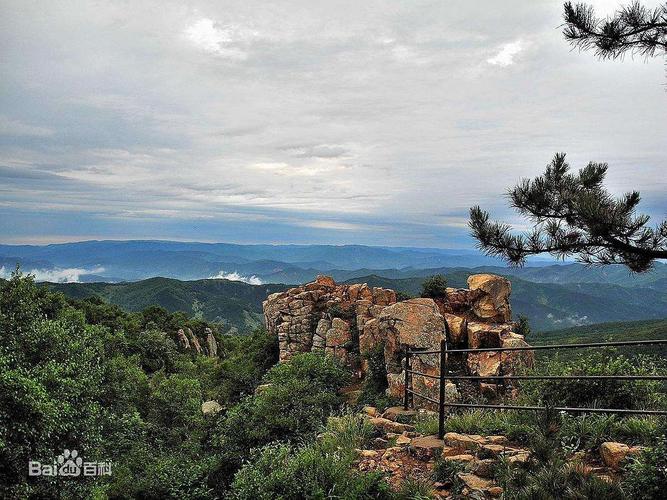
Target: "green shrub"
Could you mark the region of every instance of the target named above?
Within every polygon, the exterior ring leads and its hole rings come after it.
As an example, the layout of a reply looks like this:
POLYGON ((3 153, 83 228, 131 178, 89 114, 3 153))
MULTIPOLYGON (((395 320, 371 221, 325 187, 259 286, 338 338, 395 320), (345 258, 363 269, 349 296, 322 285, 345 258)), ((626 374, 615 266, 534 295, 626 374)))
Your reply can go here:
POLYGON ((515 328, 515 332, 525 337, 529 336, 531 332, 531 328, 530 326, 528 317, 524 315, 519 315, 516 324, 515 328))
POLYGON ((381 409, 391 406, 394 402, 386 393, 388 386, 387 373, 385 364, 384 349, 384 342, 374 346, 369 352, 365 353, 364 357, 368 364, 368 369, 363 382, 361 393, 358 400, 358 405, 369 405, 377 407, 381 409))
POLYGON ((396 500, 427 500, 435 498, 435 493, 433 484, 425 480, 411 478, 407 478, 401 485, 400 489, 395 496, 396 500))
POLYGON ((335 358, 317 353, 304 353, 293 357, 289 362, 276 365, 268 371, 265 377, 265 382, 275 385, 279 385, 297 381, 324 391, 337 391, 350 381, 350 374, 335 358))
POLYGON ((352 450, 365 448, 374 434, 375 430, 374 428, 363 415, 355 414, 345 414, 341 416, 329 417, 327 421, 326 432, 322 435, 321 440, 330 442, 332 447, 343 447, 346 449, 352 450))
POLYGON ((305 498, 379 499, 390 498, 389 486, 379 473, 362 474, 354 471, 353 466, 356 456, 355 447, 363 445, 371 435, 370 425, 358 415, 345 415, 330 419, 321 439, 312 444, 296 448, 284 443, 273 443, 255 451, 253 458, 234 477, 230 497, 237 499, 282 499, 305 498))
POLYGON ((510 467, 506 464, 501 464, 497 471, 496 480, 504 490, 503 498, 514 500, 547 499, 590 499, 621 500, 626 498, 620 488, 616 485, 602 480, 583 467, 576 463, 565 463, 557 459, 543 464, 534 464, 528 468, 520 467, 510 467))
POLYGON ((646 448, 637 456, 630 459, 625 471, 627 475, 623 483, 623 487, 630 498, 643 499, 663 499, 667 490, 667 438, 663 435, 651 446, 646 448))
POLYGON ((306 353, 295 356, 288 362, 275 366, 267 374, 264 380, 270 384, 259 394, 247 397, 228 411, 218 424, 218 435, 217 444, 221 452, 225 456, 223 467, 227 476, 234 472, 249 455, 252 449, 261 447, 277 440, 294 442, 313 439, 329 417, 341 408, 344 401, 343 397, 339 392, 349 379, 349 374, 335 358, 312 353, 306 353))
POLYGON ((265 373, 278 361, 278 347, 277 338, 268 334, 264 329, 256 329, 250 336, 226 336, 221 339, 219 349, 222 360, 215 369, 214 378, 217 387, 215 399, 230 402, 236 402, 244 396, 252 393, 260 382, 265 373))
MULTIPOLYGON (((447 415, 445 421, 445 431, 470 434, 493 435, 506 435, 510 440, 526 441, 528 436, 534 432, 534 415, 512 411, 468 410, 447 415)), ((437 431, 437 416, 432 418, 431 430, 437 431)))
POLYGON ((456 461, 439 459, 434 463, 433 476, 434 480, 448 485, 451 493, 454 494, 460 494, 465 484, 458 476, 459 473, 467 471, 466 464, 456 461))
POLYGON ((422 282, 422 286, 421 297, 428 298, 445 298, 446 296, 447 282, 445 277, 440 274, 436 274, 426 279, 422 282))
MULTIPOLYGON (((553 381, 546 380, 521 382, 520 387, 522 401, 534 404, 553 404, 557 406, 584 407, 596 407, 626 409, 652 409, 667 408, 667 401, 664 385, 657 381, 583 380, 573 379, 553 381)), ((539 374, 564 375, 647 375, 667 373, 661 364, 650 358, 645 357, 627 358, 622 355, 614 355, 615 350, 609 349, 585 355, 578 358, 563 361, 557 358, 545 361, 534 373, 539 374)))

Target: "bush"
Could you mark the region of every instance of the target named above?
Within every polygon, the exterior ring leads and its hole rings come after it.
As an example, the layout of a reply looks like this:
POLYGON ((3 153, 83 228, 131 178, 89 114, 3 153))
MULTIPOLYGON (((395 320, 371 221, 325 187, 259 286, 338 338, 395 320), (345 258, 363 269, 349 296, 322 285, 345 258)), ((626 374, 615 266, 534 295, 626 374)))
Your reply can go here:
POLYGON ((530 326, 528 317, 524 315, 519 315, 518 320, 515 327, 515 332, 525 337, 529 336, 531 332, 531 328, 530 326))
POLYGON ((274 443, 255 451, 253 459, 248 463, 235 475, 231 490, 230 497, 237 499, 277 499, 310 498, 377 499, 390 498, 389 486, 379 473, 362 474, 354 471, 353 466, 356 456, 355 447, 363 445, 371 436, 372 430, 367 422, 359 416, 346 415, 330 419, 322 438, 318 442, 296 448, 288 444, 274 443))
POLYGON ((623 483, 623 487, 630 498, 643 499, 663 499, 667 489, 667 439, 664 435, 651 446, 645 449, 637 456, 630 459, 630 463, 626 467, 627 476, 623 483))
POLYGON ((433 476, 433 480, 449 485, 451 494, 460 494, 464 486, 463 481, 458 477, 458 473, 466 471, 466 464, 456 461, 439 459, 434 463, 433 476))
POLYGON ((512 467, 505 462, 497 469, 496 480, 504 490, 503 498, 515 500, 544 499, 590 499, 621 500, 626 498, 620 488, 616 485, 605 481, 595 476, 587 469, 577 463, 565 463, 560 460, 556 460, 541 464, 534 464, 528 468, 512 467))
POLYGON ((217 394, 215 398, 223 401, 236 402, 243 397, 253 392, 265 374, 278 360, 278 345, 277 338, 268 334, 264 329, 258 329, 248 336, 226 336, 222 338, 219 349, 222 360, 216 367, 214 378, 217 388, 217 394))
POLYGON ((426 279, 422 283, 422 288, 421 297, 428 298, 445 298, 446 296, 447 282, 445 277, 441 274, 437 274, 426 279))
POLYGON ((427 500, 436 498, 433 484, 428 481, 411 478, 406 478, 402 484, 398 493, 394 496, 398 500, 427 500))
MULTIPOLYGON (((227 475, 234 472, 249 455, 252 449, 261 447, 277 440, 296 442, 314 438, 328 417, 340 409, 344 400, 339 391, 348 382, 349 374, 334 358, 312 353, 306 353, 295 356, 288 362, 275 366, 269 371, 264 380, 270 384, 257 395, 249 396, 233 407, 229 411, 219 422, 217 443, 225 458, 224 467, 227 475)), ((219 486, 225 488, 224 483, 219 486)))
MULTIPOLYGON (((466 410, 461 412, 447 414, 445 421, 445 432, 454 432, 470 434, 495 435, 502 434, 513 440, 520 441, 526 441, 528 435, 534 432, 533 419, 529 414, 514 412, 471 410, 466 410)), ((419 416, 415 422, 416 431, 425 435, 436 434, 438 430, 438 419, 436 414, 435 416, 419 416)))
POLYGON ((370 405, 382 409, 391 406, 395 402, 386 393, 388 386, 387 374, 384 353, 384 343, 376 344, 364 357, 367 362, 368 368, 362 387, 361 393, 358 400, 358 405, 370 405))
MULTIPOLYGON (((626 409, 658 409, 667 407, 664 385, 657 381, 587 380, 574 380, 528 381, 520 383, 520 391, 523 401, 538 405, 551 404, 558 406, 583 407, 596 407, 626 409)), ((562 361, 556 358, 544 362, 539 369, 535 369, 535 374, 570 375, 645 375, 666 373, 665 368, 651 358, 638 357, 631 360, 622 355, 614 356, 615 350, 599 351, 572 360, 562 361)))

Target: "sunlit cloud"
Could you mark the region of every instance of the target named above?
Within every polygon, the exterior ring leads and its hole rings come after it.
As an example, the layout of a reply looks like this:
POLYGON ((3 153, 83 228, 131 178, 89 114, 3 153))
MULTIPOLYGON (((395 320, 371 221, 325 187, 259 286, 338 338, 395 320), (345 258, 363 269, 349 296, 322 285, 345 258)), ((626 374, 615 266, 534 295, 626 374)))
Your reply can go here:
POLYGON ((222 269, 218 274, 210 276, 209 279, 223 279, 233 281, 237 281, 242 282, 253 285, 262 285, 263 281, 255 275, 247 276, 242 275, 236 271, 232 272, 226 272, 222 269))
POLYGON ((486 60, 489 64, 504 67, 514 64, 515 56, 519 54, 525 47, 525 43, 519 39, 502 45, 496 55, 486 60))
POLYGON ((224 58, 235 60, 246 60, 247 54, 238 48, 233 46, 234 38, 234 30, 228 27, 225 27, 213 20, 208 18, 201 18, 189 26, 184 31, 185 37, 196 47, 208 53, 224 58))

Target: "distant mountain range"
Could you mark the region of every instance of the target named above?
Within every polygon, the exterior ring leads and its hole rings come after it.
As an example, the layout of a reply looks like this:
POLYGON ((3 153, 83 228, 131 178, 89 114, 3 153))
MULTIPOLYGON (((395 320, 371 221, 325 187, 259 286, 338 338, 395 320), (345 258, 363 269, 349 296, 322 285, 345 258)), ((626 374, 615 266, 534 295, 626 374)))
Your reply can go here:
POLYGON ((515 314, 527 314, 536 329, 545 330, 604 322, 667 318, 667 264, 658 262, 650 273, 632 274, 623 266, 591 268, 571 263, 554 264, 554 260, 537 260, 522 268, 507 268, 497 261, 470 250, 314 245, 241 245, 221 243, 187 243, 163 241, 91 241, 43 246, 18 245, 0 245, 0 277, 8 277, 18 261, 23 271, 36 274, 38 281, 79 283, 51 285, 74 297, 98 295, 129 310, 138 310, 152 304, 159 304, 172 311, 182 310, 191 314, 200 311, 207 319, 226 322, 230 326, 244 331, 261 323, 261 303, 268 293, 313 280, 317 274, 328 274, 340 282, 367 282, 373 286, 383 286, 414 295, 419 293, 423 279, 434 274, 445 274, 451 286, 464 287, 469 274, 485 272, 508 276, 513 284, 512 303, 515 314))
POLYGON ((310 280, 319 273, 333 270, 350 271, 358 269, 401 269, 409 267, 416 269, 443 267, 472 267, 486 265, 503 265, 500 261, 470 250, 376 247, 357 245, 336 246, 328 245, 241 245, 222 243, 186 243, 166 241, 89 241, 41 246, 23 245, 0 245, 0 265, 6 274, 19 262, 25 271, 34 271, 37 276, 49 281, 132 281, 158 276, 189 280, 213 277, 232 277, 250 282, 299 283, 310 280))

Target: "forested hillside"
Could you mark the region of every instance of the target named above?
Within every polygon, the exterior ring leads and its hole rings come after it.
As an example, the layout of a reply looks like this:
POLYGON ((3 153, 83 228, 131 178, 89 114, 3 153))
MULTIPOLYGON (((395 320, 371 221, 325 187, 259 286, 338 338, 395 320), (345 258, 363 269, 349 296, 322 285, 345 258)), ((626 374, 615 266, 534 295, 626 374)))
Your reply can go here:
MULTIPOLYGON (((47 284, 51 289, 60 291, 73 298, 98 296, 129 311, 136 311, 152 304, 157 304, 172 312, 181 311, 243 331, 249 331, 262 324, 262 301, 271 293, 287 289, 288 285, 275 284, 255 285, 221 279, 188 281, 163 278, 153 278, 143 281, 124 283, 87 283, 47 284)), ((508 276, 512 283, 512 304, 515 317, 526 315, 536 330, 548 330, 613 321, 626 321, 663 318, 667 316, 667 291, 644 287, 631 288, 612 284, 590 283, 538 283, 508 276)), ((419 295, 425 277, 385 278, 374 274, 350 279, 347 283, 361 283, 393 289, 412 296, 419 295)), ((464 287, 467 279, 474 270, 460 269, 446 273, 449 286, 464 287)))

